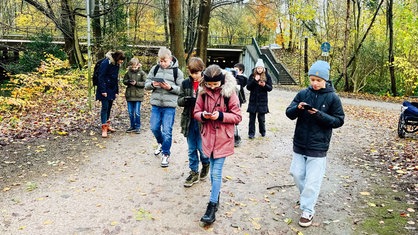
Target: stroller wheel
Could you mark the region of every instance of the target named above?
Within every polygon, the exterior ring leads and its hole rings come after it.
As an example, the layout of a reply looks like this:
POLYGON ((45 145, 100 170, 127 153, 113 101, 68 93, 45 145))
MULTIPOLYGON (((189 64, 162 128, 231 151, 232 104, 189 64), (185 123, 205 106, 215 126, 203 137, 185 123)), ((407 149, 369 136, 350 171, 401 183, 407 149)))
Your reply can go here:
POLYGON ((406 126, 405 128, 405 118, 403 113, 402 112, 399 118, 398 125, 398 136, 401 138, 405 138, 405 132, 406 134, 405 130, 406 126))

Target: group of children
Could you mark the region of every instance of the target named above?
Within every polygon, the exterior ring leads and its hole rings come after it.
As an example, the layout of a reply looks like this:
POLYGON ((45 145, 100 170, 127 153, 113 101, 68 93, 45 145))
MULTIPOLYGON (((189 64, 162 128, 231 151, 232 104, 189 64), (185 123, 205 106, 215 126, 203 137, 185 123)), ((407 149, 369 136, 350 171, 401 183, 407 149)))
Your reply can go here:
MULTIPOLYGON (((177 105, 184 108, 181 117, 181 133, 187 138, 190 173, 183 186, 189 187, 210 175, 211 184, 210 199, 205 213, 200 220, 209 224, 215 221, 215 214, 218 210, 223 166, 226 158, 234 153, 234 147, 239 146, 241 140, 237 126, 242 120, 241 105, 246 102, 244 91, 245 86, 250 93, 247 111, 249 115, 249 126, 248 135, 249 139, 255 138, 255 119, 258 119, 260 133, 263 138, 266 134, 265 115, 268 111, 268 93, 273 89, 272 80, 260 58, 248 79, 243 75, 244 65, 239 63, 234 66, 235 74, 224 70, 215 64, 206 67, 202 59, 195 57, 190 58, 187 65, 189 77, 185 79, 176 59, 168 48, 161 48, 158 54, 159 62, 151 68, 147 76, 141 69, 139 61, 135 58, 130 61, 128 72, 124 75, 123 83, 127 85, 126 94, 130 124, 128 132, 141 133, 140 108, 144 95, 144 89, 152 91, 150 100, 151 108, 150 128, 158 144, 154 152, 155 156, 161 154, 161 167, 169 167, 172 132, 177 105), (199 161, 202 166, 199 174, 199 161)), ((344 114, 340 99, 335 93, 329 78, 329 64, 324 61, 318 61, 309 69, 310 86, 297 94, 286 110, 286 115, 291 119, 297 119, 293 144, 293 156, 290 171, 300 192, 300 207, 302 211, 299 223, 303 228, 311 225, 314 213, 314 209, 319 193, 322 180, 325 173, 326 157, 333 128, 341 127, 344 122, 344 114)), ((102 102, 102 129, 110 130, 108 119, 113 98, 107 101, 108 93, 100 85, 97 94, 102 102)), ((110 57, 106 64, 120 65, 118 58, 110 57)), ((103 82, 104 74, 99 80, 103 82)))

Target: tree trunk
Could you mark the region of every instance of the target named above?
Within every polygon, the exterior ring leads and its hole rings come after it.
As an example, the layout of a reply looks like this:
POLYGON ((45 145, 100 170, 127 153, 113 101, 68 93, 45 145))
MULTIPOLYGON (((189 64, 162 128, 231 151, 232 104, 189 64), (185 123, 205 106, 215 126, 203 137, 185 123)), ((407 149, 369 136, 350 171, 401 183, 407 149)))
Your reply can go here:
POLYGON ((393 42, 393 0, 388 0, 387 5, 387 21, 389 33, 389 62, 389 66, 391 85, 391 91, 394 96, 397 96, 397 92, 395 75, 393 62, 394 62, 393 42))
POLYGON ((206 65, 207 61, 207 45, 208 41, 209 25, 211 5, 211 0, 201 0, 201 3, 199 9, 198 30, 197 51, 196 55, 201 58, 204 62, 206 65))
POLYGON ((69 33, 64 33, 64 43, 65 41, 64 50, 68 56, 70 64, 75 65, 80 68, 83 67, 85 62, 80 49, 77 32, 75 22, 75 15, 71 13, 73 12, 72 7, 72 0, 61 0, 61 20, 63 28, 69 33))
POLYGON ((69 59, 70 64, 74 66, 81 67, 84 65, 84 60, 81 54, 81 50, 77 38, 75 23, 75 16, 74 12, 72 8, 72 0, 60 0, 61 14, 56 14, 53 9, 49 2, 47 2, 47 6, 45 7, 39 2, 35 0, 23 0, 35 8, 41 13, 53 21, 57 28, 57 29, 61 31, 64 37, 64 49, 69 59))
POLYGON ((100 9, 99 4, 100 6, 100 0, 94 0, 95 3, 94 8, 94 13, 92 19, 92 29, 94 41, 94 46, 96 53, 96 60, 99 60, 104 57, 104 52, 101 47, 102 43, 102 30, 100 16, 100 9))
POLYGON ((164 0, 162 0, 163 8, 162 7, 163 15, 164 29, 165 33, 165 37, 166 43, 169 43, 170 36, 169 33, 169 29, 167 28, 168 24, 168 19, 167 12, 166 8, 167 10, 166 1, 164 0))
POLYGON ((346 9, 346 15, 345 28, 344 37, 343 56, 343 71, 342 71, 344 78, 345 83, 344 88, 345 92, 349 90, 349 81, 347 71, 347 51, 348 43, 350 32, 350 6, 351 0, 347 0, 346 9))
POLYGON ((188 8, 187 15, 186 32, 185 45, 185 49, 187 53, 186 62, 190 56, 193 52, 195 45, 197 37, 197 29, 196 31, 197 25, 196 27, 197 23, 196 17, 197 17, 196 13, 198 4, 198 0, 188 0, 188 8))
POLYGON ((171 38, 171 49, 174 55, 178 60, 179 66, 180 69, 185 68, 184 51, 183 37, 182 12, 181 0, 169 0, 169 27, 171 38))

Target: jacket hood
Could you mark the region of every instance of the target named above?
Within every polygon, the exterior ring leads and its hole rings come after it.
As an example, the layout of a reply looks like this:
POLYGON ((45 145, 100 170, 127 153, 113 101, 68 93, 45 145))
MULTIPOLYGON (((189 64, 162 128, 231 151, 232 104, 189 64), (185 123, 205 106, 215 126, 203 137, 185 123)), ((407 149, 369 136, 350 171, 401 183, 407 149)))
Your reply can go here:
MULTIPOLYGON (((175 68, 179 66, 178 63, 178 61, 176 57, 174 56, 172 56, 172 61, 169 67, 167 68, 175 68)), ((157 64, 160 65, 160 63, 158 60, 157 64)))
MULTIPOLYGON (((222 70, 222 72, 225 76, 225 80, 224 84, 221 85, 222 91, 221 89, 221 94, 225 97, 231 97, 233 93, 235 93, 237 89, 237 84, 236 79, 232 74, 231 72, 224 70, 222 70)), ((205 88, 204 81, 201 83, 201 87, 199 87, 200 93, 202 94, 207 93, 207 89, 209 89, 210 88, 205 88)))
POLYGON ((115 62, 112 56, 112 53, 114 52, 110 51, 106 53, 105 57, 108 58, 111 64, 115 64, 115 62))

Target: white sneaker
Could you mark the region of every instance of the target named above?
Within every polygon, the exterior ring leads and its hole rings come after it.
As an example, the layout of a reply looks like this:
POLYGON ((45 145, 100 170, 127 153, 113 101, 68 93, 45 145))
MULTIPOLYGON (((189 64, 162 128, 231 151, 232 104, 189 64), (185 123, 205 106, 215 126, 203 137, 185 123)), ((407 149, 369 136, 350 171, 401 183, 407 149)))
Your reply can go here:
POLYGON ((161 163, 161 167, 168 167, 169 163, 169 157, 171 156, 164 154, 163 154, 161 163))
POLYGON ((299 221, 299 225, 302 227, 308 227, 312 224, 313 216, 314 215, 308 214, 310 213, 304 211, 301 216, 299 221))
POLYGON ((154 152, 155 155, 159 155, 161 153, 162 149, 162 144, 159 143, 157 147, 154 152))

